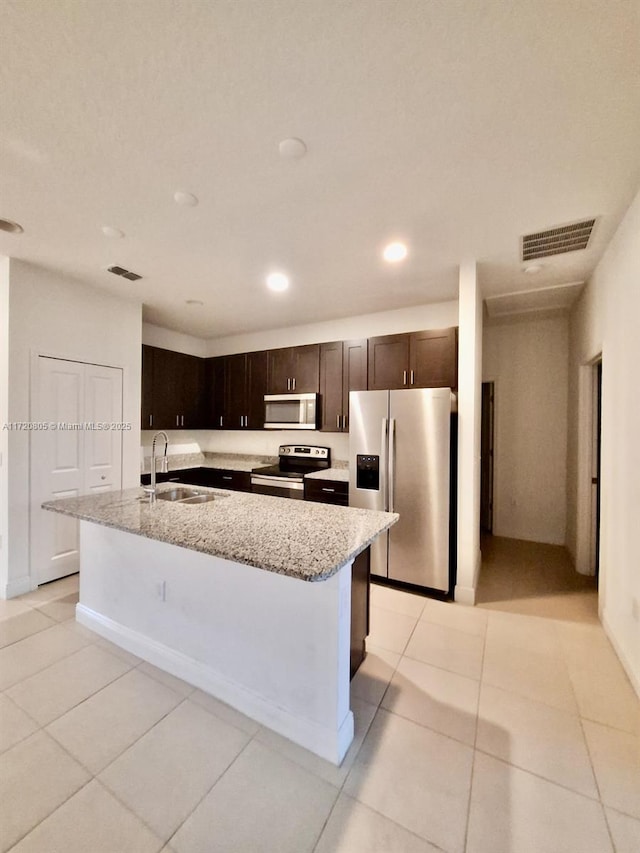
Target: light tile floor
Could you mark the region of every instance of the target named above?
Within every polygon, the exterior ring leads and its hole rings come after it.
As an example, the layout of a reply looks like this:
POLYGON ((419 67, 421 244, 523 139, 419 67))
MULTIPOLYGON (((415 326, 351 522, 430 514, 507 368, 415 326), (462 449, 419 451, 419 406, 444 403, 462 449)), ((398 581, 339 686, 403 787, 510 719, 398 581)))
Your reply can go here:
POLYGON ((14 601, 0 602, 0 853, 289 853, 608 853, 635 853, 640 850, 640 704, 598 621, 594 583, 573 574, 563 549, 491 538, 484 543, 478 608, 468 608, 378 586, 372 588, 372 628, 367 659, 351 685, 357 736, 341 768, 334 767, 210 697, 97 637, 73 621, 78 578, 67 578, 14 601))

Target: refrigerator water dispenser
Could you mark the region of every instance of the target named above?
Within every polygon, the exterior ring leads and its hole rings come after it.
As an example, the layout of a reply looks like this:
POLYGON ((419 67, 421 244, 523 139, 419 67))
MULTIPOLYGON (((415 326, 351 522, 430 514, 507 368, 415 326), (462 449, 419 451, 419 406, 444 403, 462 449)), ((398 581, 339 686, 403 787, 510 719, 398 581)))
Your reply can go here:
POLYGON ((356 459, 356 486, 358 489, 379 490, 380 486, 379 481, 379 463, 380 457, 377 455, 367 455, 357 454, 356 459))

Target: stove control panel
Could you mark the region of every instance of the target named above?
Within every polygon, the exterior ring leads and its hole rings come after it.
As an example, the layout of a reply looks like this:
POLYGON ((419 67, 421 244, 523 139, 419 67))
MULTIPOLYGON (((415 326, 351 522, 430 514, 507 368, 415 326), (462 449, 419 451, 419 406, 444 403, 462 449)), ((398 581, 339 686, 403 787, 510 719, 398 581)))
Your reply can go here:
POLYGON ((303 445, 284 445, 279 447, 279 455, 282 457, 308 459, 325 460, 329 458, 330 449, 326 447, 322 447, 303 445))

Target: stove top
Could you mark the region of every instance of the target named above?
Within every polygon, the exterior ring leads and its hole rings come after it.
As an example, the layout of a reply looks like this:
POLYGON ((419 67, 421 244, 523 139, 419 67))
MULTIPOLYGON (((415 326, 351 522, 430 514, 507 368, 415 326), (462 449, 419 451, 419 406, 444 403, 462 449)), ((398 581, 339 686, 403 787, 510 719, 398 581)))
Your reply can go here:
POLYGON ((252 469, 251 473, 257 475, 279 477, 302 480, 305 474, 318 469, 314 468, 306 468, 298 470, 286 469, 282 469, 279 464, 268 466, 252 469))
POLYGON ((324 469, 330 468, 330 448, 305 445, 284 445, 279 447, 279 464, 252 469, 252 474, 263 476, 279 477, 302 481, 305 474, 324 469))

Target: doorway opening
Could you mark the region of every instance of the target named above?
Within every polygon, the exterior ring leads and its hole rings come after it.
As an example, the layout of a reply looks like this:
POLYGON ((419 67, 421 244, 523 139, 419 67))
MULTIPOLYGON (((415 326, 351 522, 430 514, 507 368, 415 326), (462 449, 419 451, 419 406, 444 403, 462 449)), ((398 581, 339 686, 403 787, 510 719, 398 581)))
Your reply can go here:
POLYGON ((592 417, 591 484, 591 542, 590 565, 591 572, 598 582, 600 563, 600 525, 601 503, 601 435, 602 413, 602 360, 600 359, 592 366, 593 373, 592 377, 593 385, 592 401, 593 411, 592 417))
POLYGON ((481 411, 481 452, 480 493, 480 530, 482 534, 492 534, 493 530, 494 448, 494 397, 495 393, 494 382, 482 382, 481 411))

